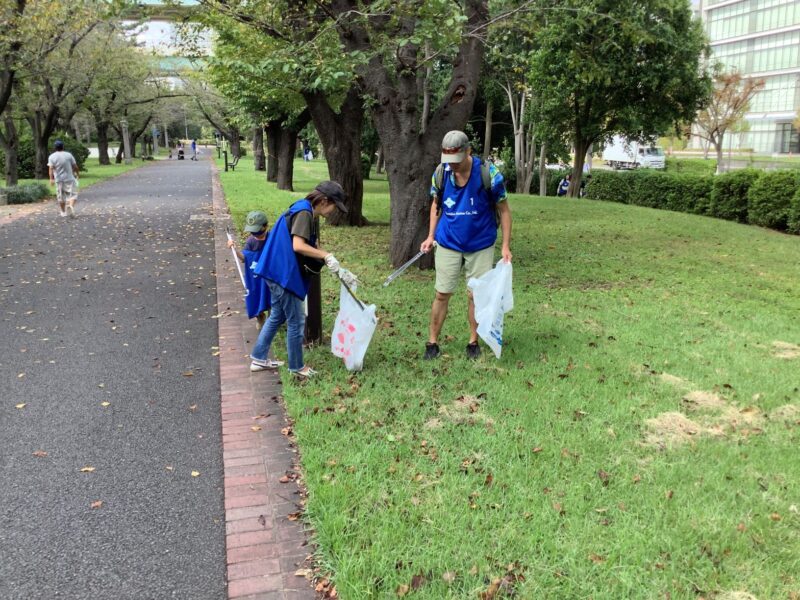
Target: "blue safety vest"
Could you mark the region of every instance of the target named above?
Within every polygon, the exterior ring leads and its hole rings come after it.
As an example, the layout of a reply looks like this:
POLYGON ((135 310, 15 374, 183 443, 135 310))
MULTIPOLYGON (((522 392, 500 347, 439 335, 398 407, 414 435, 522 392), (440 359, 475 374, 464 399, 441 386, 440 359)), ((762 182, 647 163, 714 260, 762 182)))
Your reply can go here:
MULTIPOLYGON (((306 298, 310 279, 308 272, 301 269, 294 251, 288 218, 303 210, 313 213, 313 209, 310 202, 304 198, 294 203, 275 223, 269 234, 254 272, 258 276, 271 281, 282 287, 301 299, 306 298)), ((308 241, 309 245, 316 247, 316 239, 313 235, 308 241)))
POLYGON ((440 246, 460 252, 475 252, 493 246, 497 237, 497 227, 489 195, 483 184, 481 173, 481 162, 479 158, 473 157, 471 175, 465 187, 459 187, 453 183, 450 170, 445 172, 444 183, 442 191, 442 213, 435 231, 435 240, 440 246))
POLYGON ((254 251, 243 249, 242 252, 245 258, 244 267, 245 281, 248 293, 245 297, 245 301, 248 318, 253 318, 271 307, 269 288, 265 279, 256 275, 255 270, 264 248, 260 251, 254 251))

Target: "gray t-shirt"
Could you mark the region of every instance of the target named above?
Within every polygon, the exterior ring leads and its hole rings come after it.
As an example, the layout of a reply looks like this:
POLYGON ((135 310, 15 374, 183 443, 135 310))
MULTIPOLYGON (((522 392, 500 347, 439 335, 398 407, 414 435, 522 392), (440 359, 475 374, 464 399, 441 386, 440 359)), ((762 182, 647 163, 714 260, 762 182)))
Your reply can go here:
POLYGON ((53 169, 55 183, 65 182, 66 183, 74 181, 73 170, 73 165, 78 166, 72 154, 66 151, 56 151, 49 156, 47 165, 53 169))

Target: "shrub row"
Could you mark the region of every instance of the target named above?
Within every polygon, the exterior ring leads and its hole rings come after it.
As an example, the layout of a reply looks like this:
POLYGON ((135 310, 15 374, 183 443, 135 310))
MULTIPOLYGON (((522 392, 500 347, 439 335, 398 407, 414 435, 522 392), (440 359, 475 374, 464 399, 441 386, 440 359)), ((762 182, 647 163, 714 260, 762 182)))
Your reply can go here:
POLYGON ((45 198, 51 195, 49 187, 42 183, 30 183, 6 188, 2 190, 8 204, 22 204, 35 202, 45 198))
POLYGON ((656 208, 711 216, 743 223, 748 223, 794 233, 800 233, 800 173, 793 171, 764 172, 752 169, 744 169, 714 176, 650 171, 622 172, 595 170, 586 192, 586 198, 613 201, 656 208))

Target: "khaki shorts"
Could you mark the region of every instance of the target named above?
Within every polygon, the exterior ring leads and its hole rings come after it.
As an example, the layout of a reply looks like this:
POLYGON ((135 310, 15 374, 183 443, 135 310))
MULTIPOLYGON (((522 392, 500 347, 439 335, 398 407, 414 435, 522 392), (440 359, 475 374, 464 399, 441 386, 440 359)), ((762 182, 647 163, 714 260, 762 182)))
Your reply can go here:
POLYGON ((70 182, 56 182, 57 202, 62 203, 68 201, 77 199, 77 188, 74 181, 70 182))
POLYGON ((465 270, 465 277, 467 281, 473 277, 479 277, 493 269, 494 253, 494 246, 472 253, 463 253, 437 246, 435 252, 435 265, 436 275, 435 288, 437 292, 448 294, 453 293, 458 285, 461 271, 463 266, 465 270))

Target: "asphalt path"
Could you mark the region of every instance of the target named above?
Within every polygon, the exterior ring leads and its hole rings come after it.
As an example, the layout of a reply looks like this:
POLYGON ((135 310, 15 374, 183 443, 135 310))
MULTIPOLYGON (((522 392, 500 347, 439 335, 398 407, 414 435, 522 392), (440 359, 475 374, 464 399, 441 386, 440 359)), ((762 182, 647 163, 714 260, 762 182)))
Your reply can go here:
POLYGON ((151 164, 81 192, 76 219, 60 218, 54 206, 0 227, 0 595, 1 599, 220 599, 225 597, 225 538, 216 311, 210 162, 165 161, 151 164))

